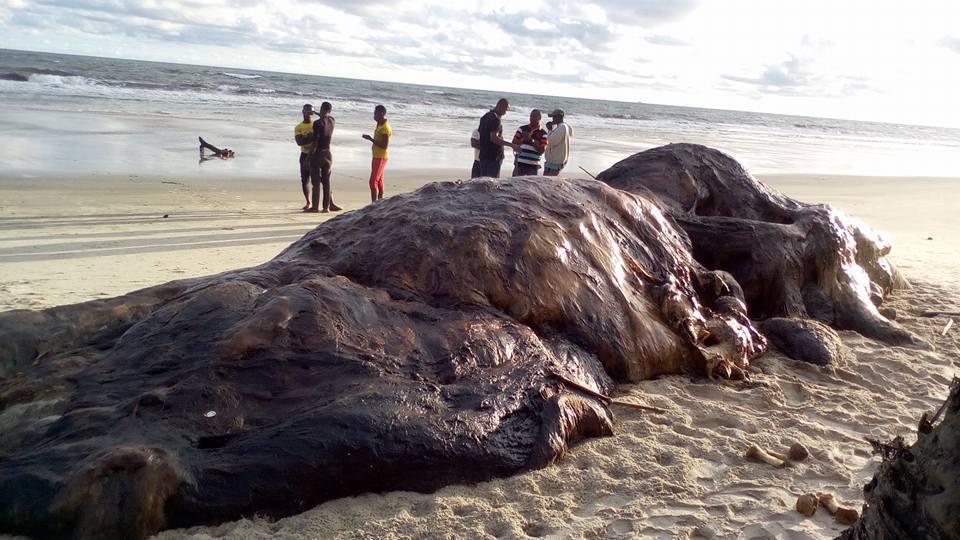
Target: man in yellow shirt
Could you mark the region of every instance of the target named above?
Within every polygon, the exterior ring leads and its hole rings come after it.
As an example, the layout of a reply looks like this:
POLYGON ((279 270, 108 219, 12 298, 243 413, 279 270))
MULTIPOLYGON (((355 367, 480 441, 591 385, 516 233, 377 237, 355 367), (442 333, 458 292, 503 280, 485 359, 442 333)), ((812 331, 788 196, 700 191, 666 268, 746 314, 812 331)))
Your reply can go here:
POLYGON ((371 201, 375 202, 383 198, 384 186, 384 173, 388 158, 388 148, 390 139, 392 135, 392 129, 386 118, 386 108, 382 105, 376 105, 374 112, 374 116, 377 126, 372 137, 366 133, 362 137, 372 143, 372 160, 369 184, 371 195, 371 201))
POLYGON ((306 204, 303 208, 305 212, 311 208, 310 189, 310 157, 314 149, 315 145, 313 134, 313 125, 311 117, 315 112, 311 104, 305 104, 302 109, 303 115, 303 121, 297 124, 294 129, 295 139, 301 150, 299 161, 302 189, 306 204))

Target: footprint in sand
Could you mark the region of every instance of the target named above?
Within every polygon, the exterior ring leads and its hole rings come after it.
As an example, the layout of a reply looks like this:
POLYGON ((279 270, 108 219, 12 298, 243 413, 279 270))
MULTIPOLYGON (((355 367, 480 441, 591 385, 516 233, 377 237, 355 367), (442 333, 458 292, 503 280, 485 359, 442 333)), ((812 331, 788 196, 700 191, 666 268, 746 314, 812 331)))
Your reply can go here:
POLYGON ((794 407, 806 405, 810 397, 808 392, 802 383, 791 382, 787 381, 780 381, 779 386, 783 394, 786 405, 794 407))
POLYGON ((633 532, 634 528, 633 524, 631 521, 623 519, 617 519, 607 524, 606 531, 608 535, 624 535, 633 532))
POLYGON ((702 431, 683 424, 676 424, 672 426, 675 433, 688 437, 697 439, 701 439, 709 437, 709 434, 702 431))
POLYGON ((511 532, 511 528, 509 524, 499 520, 498 522, 490 523, 484 525, 485 531, 496 538, 503 538, 509 536, 511 532))
POLYGON ((525 534, 530 537, 537 538, 548 536, 554 533, 556 529, 553 527, 540 523, 525 524, 522 529, 525 534))
POLYGON ((625 506, 632 502, 629 498, 618 495, 604 496, 592 501, 588 501, 587 504, 576 509, 574 513, 577 517, 586 518, 595 516, 599 514, 609 513, 625 506))
POLYGON ((725 428, 743 431, 747 433, 754 434, 758 432, 758 428, 755 424, 746 422, 743 419, 731 416, 712 415, 702 418, 695 418, 694 423, 698 426, 708 429, 716 430, 719 428, 725 428))

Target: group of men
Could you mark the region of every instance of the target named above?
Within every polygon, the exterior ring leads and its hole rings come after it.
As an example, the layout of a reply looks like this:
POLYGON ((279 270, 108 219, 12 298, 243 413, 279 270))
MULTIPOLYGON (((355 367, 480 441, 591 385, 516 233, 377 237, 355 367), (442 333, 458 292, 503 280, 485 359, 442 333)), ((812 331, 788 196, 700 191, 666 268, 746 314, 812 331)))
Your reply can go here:
MULTIPOLYGON (((509 101, 502 97, 493 109, 483 116, 471 139, 475 154, 471 177, 499 177, 504 155, 503 147, 510 147, 515 154, 513 176, 538 175, 542 164, 544 176, 557 176, 568 162, 573 129, 564 120, 564 110, 556 109, 550 113, 551 121, 543 126, 541 110, 534 109, 530 114, 529 123, 518 128, 512 140, 508 141, 502 138, 502 118, 509 109, 509 101)), ((303 120, 294 127, 295 140, 300 147, 300 171, 303 195, 305 199, 304 212, 321 213, 343 210, 333 202, 331 183, 332 162, 331 143, 336 121, 331 115, 332 105, 328 102, 323 102, 318 113, 309 103, 302 107, 303 120)), ((388 148, 393 131, 386 117, 387 111, 383 105, 377 105, 374 110, 374 119, 377 125, 372 136, 364 133, 363 138, 371 143, 372 157, 369 185, 372 203, 382 199, 384 191, 384 174, 388 159, 388 148)))
MULTIPOLYGON (((300 147, 300 169, 302 190, 306 203, 302 211, 312 213, 326 213, 343 209, 333 202, 331 183, 331 175, 333 159, 330 147, 336 120, 331 116, 332 106, 329 102, 323 102, 318 113, 309 103, 302 107, 303 121, 297 124, 294 129, 295 140, 300 147), (319 198, 322 185, 322 206, 319 198), (316 120, 311 119, 316 114, 316 120)), ((374 110, 374 120, 378 123, 373 135, 364 134, 363 138, 371 142, 372 152, 371 173, 369 183, 372 203, 383 198, 384 186, 383 178, 388 158, 388 150, 392 129, 386 117, 387 111, 383 105, 377 105, 374 110)))
POLYGON ((471 144, 475 152, 471 177, 499 177, 500 171, 504 157, 504 147, 510 147, 514 152, 514 168, 511 176, 538 175, 542 164, 544 176, 557 176, 568 163, 570 149, 570 140, 573 136, 573 128, 564 122, 565 112, 561 109, 556 109, 548 115, 553 119, 544 126, 542 122, 542 113, 537 108, 531 111, 528 124, 519 127, 510 142, 502 138, 502 118, 509 109, 509 101, 502 97, 493 109, 481 118, 478 129, 473 132, 471 144))

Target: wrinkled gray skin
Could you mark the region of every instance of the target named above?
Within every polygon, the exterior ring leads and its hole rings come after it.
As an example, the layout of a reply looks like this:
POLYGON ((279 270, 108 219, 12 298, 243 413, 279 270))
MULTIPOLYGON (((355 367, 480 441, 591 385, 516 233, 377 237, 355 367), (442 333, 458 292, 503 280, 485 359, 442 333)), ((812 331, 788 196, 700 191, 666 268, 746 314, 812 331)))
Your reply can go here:
POLYGON ((891 344, 924 345, 920 340, 894 322, 881 315, 877 308, 898 282, 896 272, 885 257, 892 247, 864 224, 847 217, 829 205, 804 204, 787 197, 755 180, 735 159, 717 149, 692 144, 672 144, 642 152, 625 159, 598 175, 598 179, 624 191, 655 196, 691 241, 693 257, 707 269, 728 271, 742 287, 751 318, 758 319, 777 317, 813 318, 839 329, 848 329, 891 344))
POLYGON ((947 400, 942 421, 928 433, 921 432, 916 443, 893 456, 885 458, 874 477, 864 488, 865 502, 860 519, 839 538, 847 540, 960 540, 960 385, 956 382, 947 400))
POLYGON ((743 378, 752 358, 762 353, 766 343, 747 319, 736 282, 726 273, 705 271, 690 256, 688 240, 652 201, 591 181, 519 178, 433 184, 330 219, 263 266, 153 287, 116 298, 38 311, 0 313, 0 532, 48 536, 138 538, 165 528, 220 522, 252 514, 287 515, 332 498, 379 490, 431 490, 450 483, 476 481, 551 464, 576 440, 612 434, 612 417, 603 402, 565 387, 556 374, 607 394, 615 383, 674 373, 743 378))

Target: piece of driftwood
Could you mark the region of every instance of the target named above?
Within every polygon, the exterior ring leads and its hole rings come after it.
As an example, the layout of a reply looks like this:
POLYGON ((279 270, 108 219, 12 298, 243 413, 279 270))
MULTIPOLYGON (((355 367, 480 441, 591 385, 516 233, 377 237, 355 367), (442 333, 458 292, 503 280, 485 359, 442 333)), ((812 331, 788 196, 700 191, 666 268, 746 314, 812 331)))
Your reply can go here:
POLYGON ((924 311, 920 313, 920 316, 925 317, 950 316, 960 316, 960 311, 924 311))
POLYGON ((645 411, 663 414, 668 410, 651 406, 633 403, 615 399, 565 377, 554 372, 553 376, 565 385, 602 400, 610 405, 615 405, 627 407, 645 411))

